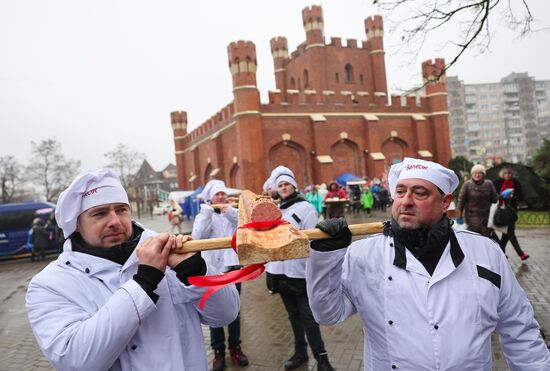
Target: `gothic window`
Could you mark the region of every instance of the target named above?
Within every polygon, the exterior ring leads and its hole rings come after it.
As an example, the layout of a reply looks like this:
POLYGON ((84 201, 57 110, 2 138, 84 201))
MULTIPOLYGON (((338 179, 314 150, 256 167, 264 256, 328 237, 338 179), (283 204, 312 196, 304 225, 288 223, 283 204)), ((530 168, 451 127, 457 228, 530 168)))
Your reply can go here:
POLYGON ((304 85, 304 89, 309 89, 309 78, 308 71, 306 68, 304 71, 303 79, 304 85))
POLYGON ((335 75, 335 79, 336 83, 339 83, 339 75, 337 72, 335 75))
POLYGON ((296 89, 296 85, 295 80, 296 79, 292 78, 290 80, 290 89, 296 89))
POLYGON ((345 65, 345 81, 346 83, 350 83, 353 82, 353 67, 349 63, 345 65))
POLYGON ((359 76, 361 86, 362 85, 364 84, 363 78, 363 76, 361 73, 359 76))

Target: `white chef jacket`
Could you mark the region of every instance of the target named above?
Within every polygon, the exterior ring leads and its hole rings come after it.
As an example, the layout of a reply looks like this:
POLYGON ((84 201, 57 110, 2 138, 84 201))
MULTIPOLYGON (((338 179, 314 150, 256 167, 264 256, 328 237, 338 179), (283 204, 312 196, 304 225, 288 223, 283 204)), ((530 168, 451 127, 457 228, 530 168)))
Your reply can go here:
MULTIPOLYGON (((90 370, 208 370, 206 351, 202 334, 201 323, 216 327, 226 325, 236 318, 239 308, 239 297, 234 285, 227 286, 211 296, 202 312, 199 308, 199 301, 205 289, 185 285, 176 277, 176 273, 168 267, 162 280, 155 291, 160 297, 155 304, 143 289, 131 278, 137 273, 138 263, 135 250, 123 266, 106 259, 79 252, 72 252, 71 240, 67 240, 59 257, 31 280, 26 297, 26 305, 31 326, 40 348, 56 369, 85 371, 90 370)), ((141 236, 140 242, 157 233, 145 229, 141 236)))
MULTIPOLYGON (((225 237, 231 237, 236 231, 238 224, 238 210, 228 205, 226 212, 218 214, 212 208, 201 205, 201 209, 199 213, 196 217, 193 225, 192 236, 194 240, 225 237)), ((227 248, 228 249, 210 250, 201 252, 201 255, 207 263, 215 268, 218 272, 226 272, 229 267, 239 265, 239 261, 238 256, 233 249, 227 248)))
POLYGON ((319 323, 329 325, 340 323, 357 311, 363 322, 364 338, 364 369, 375 371, 394 369, 420 371, 444 370, 449 371, 492 371, 491 335, 495 330, 500 336, 501 346, 512 371, 550 370, 550 355, 540 335, 539 326, 533 316, 533 310, 524 292, 519 285, 504 255, 496 243, 489 239, 468 231, 455 231, 458 242, 457 249, 448 243, 432 276, 408 250, 404 249, 401 260, 391 237, 380 234, 354 242, 349 248, 328 252, 310 251, 307 273, 307 289, 312 312, 319 323))
MULTIPOLYGON (((290 223, 300 230, 314 228, 318 221, 318 215, 314 206, 305 200, 300 202, 297 202, 287 208, 281 210, 282 218, 290 223)), ((272 274, 282 274, 292 278, 306 278, 306 258, 302 258, 300 259, 294 259, 270 262, 266 264, 266 271, 272 274)))

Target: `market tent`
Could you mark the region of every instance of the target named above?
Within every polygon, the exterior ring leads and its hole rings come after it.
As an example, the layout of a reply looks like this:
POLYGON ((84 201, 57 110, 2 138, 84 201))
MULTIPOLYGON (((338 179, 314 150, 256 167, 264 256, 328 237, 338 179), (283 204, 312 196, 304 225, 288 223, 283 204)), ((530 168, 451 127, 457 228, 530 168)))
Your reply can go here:
POLYGON ((335 179, 338 184, 343 185, 361 185, 366 183, 367 182, 363 179, 359 177, 348 172, 345 172, 335 179))
POLYGON ((197 199, 198 195, 202 192, 203 188, 204 187, 200 186, 185 198, 184 202, 180 204, 183 210, 183 214, 189 219, 194 218, 198 214, 199 210, 199 200, 197 199))

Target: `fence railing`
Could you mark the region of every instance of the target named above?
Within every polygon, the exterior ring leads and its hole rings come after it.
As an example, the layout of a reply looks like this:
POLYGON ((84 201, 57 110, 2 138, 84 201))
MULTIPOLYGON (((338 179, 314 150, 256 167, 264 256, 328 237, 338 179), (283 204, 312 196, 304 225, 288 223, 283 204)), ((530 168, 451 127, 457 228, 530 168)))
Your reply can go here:
POLYGON ((537 212, 526 210, 520 210, 518 214, 518 221, 515 223, 518 225, 523 225, 536 226, 534 225, 543 226, 550 226, 550 212, 537 212))

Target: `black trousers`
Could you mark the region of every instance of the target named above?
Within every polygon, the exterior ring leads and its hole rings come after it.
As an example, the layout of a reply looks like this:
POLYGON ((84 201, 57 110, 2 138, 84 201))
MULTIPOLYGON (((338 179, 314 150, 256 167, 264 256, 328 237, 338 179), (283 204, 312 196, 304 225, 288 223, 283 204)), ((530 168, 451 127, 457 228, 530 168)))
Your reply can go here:
POLYGON ((313 355, 317 356, 322 353, 326 352, 319 325, 315 320, 311 311, 308 299, 307 292, 296 294, 280 291, 280 295, 285 307, 293 331, 295 346, 295 353, 302 354, 307 354, 307 342, 309 342, 313 355))

